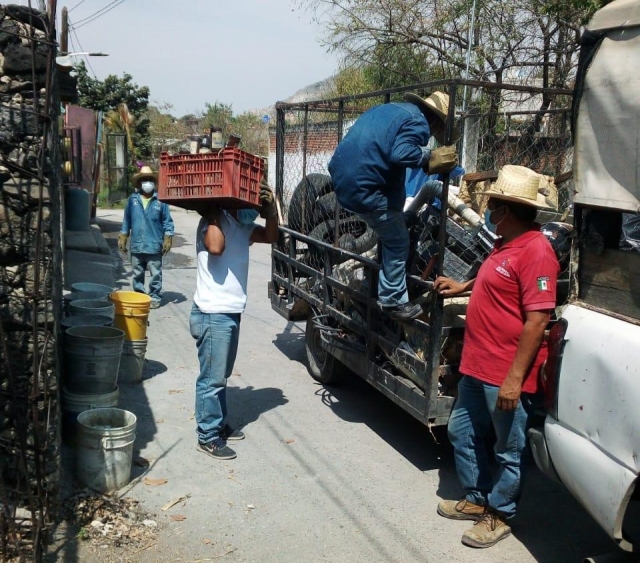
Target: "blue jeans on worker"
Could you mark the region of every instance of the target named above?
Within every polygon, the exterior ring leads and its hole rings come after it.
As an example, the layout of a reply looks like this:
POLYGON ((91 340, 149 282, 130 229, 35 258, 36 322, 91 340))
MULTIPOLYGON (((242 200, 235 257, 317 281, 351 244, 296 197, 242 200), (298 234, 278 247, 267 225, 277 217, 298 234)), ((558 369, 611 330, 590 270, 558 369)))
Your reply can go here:
POLYGON ((410 238, 402 212, 384 209, 380 209, 366 214, 361 214, 362 218, 376 234, 382 247, 381 267, 378 284, 378 300, 381 306, 393 306, 408 302, 408 295, 406 281, 406 264, 409 252, 410 238))
POLYGON ((161 301, 162 277, 162 254, 135 254, 131 253, 131 261, 133 269, 133 273, 132 286, 134 291, 142 293, 147 293, 145 290, 145 272, 148 267, 150 274, 149 289, 148 293, 152 300, 157 301, 161 301))
POLYGON ((227 414, 226 392, 227 380, 232 372, 237 353, 241 314, 224 314, 204 313, 194 304, 191 311, 189 322, 191 334, 196 341, 200 370, 196 383, 195 418, 197 426, 196 432, 200 443, 207 443, 218 437, 224 425, 227 414))
POLYGON ((485 505, 500 513, 507 518, 514 516, 521 491, 522 479, 523 459, 526 455, 526 434, 528 417, 533 401, 533 395, 523 394, 515 411, 504 411, 497 408, 498 386, 485 383, 473 377, 463 376, 458 385, 458 395, 448 423, 448 435, 454 449, 454 455, 458 477, 465 491, 466 499, 479 505, 485 505), (486 441, 493 431, 495 435, 494 457, 498 464, 498 470, 495 480, 492 474, 487 451, 486 441))

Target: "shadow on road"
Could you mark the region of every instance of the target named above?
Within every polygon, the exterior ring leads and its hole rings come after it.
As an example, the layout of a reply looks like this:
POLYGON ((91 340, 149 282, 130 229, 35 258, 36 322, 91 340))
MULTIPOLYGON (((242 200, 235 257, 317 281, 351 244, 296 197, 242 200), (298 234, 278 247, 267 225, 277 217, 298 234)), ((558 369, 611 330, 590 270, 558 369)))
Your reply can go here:
MULTIPOLYGON (((422 471, 438 470, 439 482, 436 494, 443 499, 458 499, 464 495, 456 474, 453 452, 444 427, 427 428, 353 373, 338 386, 318 386, 316 393, 327 407, 343 420, 366 425, 416 467, 422 471)), ((524 490, 520 505, 520 511, 512 526, 513 535, 524 544, 539 563, 579 562, 586 556, 610 552, 614 546, 604 533, 563 487, 549 480, 539 472, 531 459, 525 478, 524 490), (551 528, 561 529, 562 533, 549 534, 551 528)), ((304 330, 290 322, 285 331, 277 336, 274 344, 288 359, 306 364, 304 330)), ((450 538, 457 544, 460 538, 450 538)), ((467 528, 461 526, 460 535, 467 528)))
POLYGON ((287 405, 288 401, 283 394, 281 389, 273 388, 262 388, 256 389, 252 386, 242 387, 236 387, 228 384, 227 389, 227 398, 230 421, 231 425, 238 428, 242 428, 258 420, 262 414, 280 406, 287 405))
POLYGON ((305 345, 305 331, 300 325, 293 322, 288 322, 283 332, 276 335, 276 339, 272 341, 278 350, 290 360, 300 363, 306 366, 307 364, 305 345))
POLYGON ((172 291, 163 291, 162 296, 163 305, 170 303, 178 304, 186 301, 187 297, 183 294, 178 292, 172 291))

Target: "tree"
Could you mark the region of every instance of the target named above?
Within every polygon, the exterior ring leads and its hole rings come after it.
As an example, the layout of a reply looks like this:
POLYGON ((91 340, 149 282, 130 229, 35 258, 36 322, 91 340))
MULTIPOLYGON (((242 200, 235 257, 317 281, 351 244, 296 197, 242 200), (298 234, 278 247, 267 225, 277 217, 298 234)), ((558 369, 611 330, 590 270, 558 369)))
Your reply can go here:
POLYGON ((189 133, 189 128, 185 122, 176 118, 170 113, 172 105, 168 103, 163 103, 156 106, 149 106, 147 113, 147 117, 149 121, 149 132, 151 145, 152 159, 158 160, 161 152, 170 150, 182 144, 187 140, 189 133))
POLYGON ((426 81, 436 78, 456 78, 466 76, 468 67, 469 79, 498 82, 519 82, 559 88, 570 86, 574 76, 581 26, 600 2, 596 0, 573 0, 567 3, 556 0, 476 0, 473 18, 473 0, 299 0, 300 7, 313 7, 316 20, 327 27, 325 45, 342 55, 346 67, 359 67, 370 73, 372 81, 382 87, 426 81))
POLYGON ((151 155, 149 133, 149 121, 146 114, 149 102, 149 90, 147 86, 140 87, 133 81, 133 77, 126 73, 121 77, 110 75, 106 77, 104 81, 89 76, 87 69, 82 61, 77 66, 78 79, 79 105, 102 112, 106 115, 117 110, 124 103, 132 117, 133 128, 131 132, 131 140, 133 144, 133 154, 130 155, 132 160, 147 159, 151 155))
MULTIPOLYGON (((200 131, 207 131, 212 127, 219 127, 222 131, 223 139, 227 140, 231 134, 241 138, 240 147, 253 154, 266 155, 269 149, 268 128, 262 121, 261 116, 248 112, 235 116, 233 112, 232 106, 217 101, 212 104, 207 103, 199 121, 200 131)), ((190 120, 191 116, 186 116, 181 120, 190 120)))

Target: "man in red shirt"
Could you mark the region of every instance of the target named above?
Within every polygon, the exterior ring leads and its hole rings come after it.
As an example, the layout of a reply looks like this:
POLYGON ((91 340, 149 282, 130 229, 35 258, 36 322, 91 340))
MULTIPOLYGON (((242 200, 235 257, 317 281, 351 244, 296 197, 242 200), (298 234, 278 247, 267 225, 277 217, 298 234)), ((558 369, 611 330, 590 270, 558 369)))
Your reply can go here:
POLYGON ((449 437, 454 448, 457 473, 466 494, 461 501, 443 500, 438 504, 438 513, 448 519, 475 520, 475 524, 462 535, 462 544, 477 548, 490 547, 511 533, 507 520, 514 516, 521 489, 522 457, 525 450, 528 408, 539 389, 539 370, 547 356, 546 344, 542 339, 556 301, 556 282, 560 268, 553 249, 534 221, 538 209, 551 207, 550 202, 539 191, 541 187, 550 187, 545 177, 521 166, 505 166, 500 172, 494 186, 484 194, 490 195, 484 222, 501 237, 473 280, 463 283, 444 277, 436 279, 435 288, 441 295, 448 297, 472 290, 466 316, 464 344, 460 371, 463 375, 458 387, 458 396, 448 424, 449 437), (493 434, 496 438, 494 452, 499 471, 493 478, 487 454, 486 440, 493 434))

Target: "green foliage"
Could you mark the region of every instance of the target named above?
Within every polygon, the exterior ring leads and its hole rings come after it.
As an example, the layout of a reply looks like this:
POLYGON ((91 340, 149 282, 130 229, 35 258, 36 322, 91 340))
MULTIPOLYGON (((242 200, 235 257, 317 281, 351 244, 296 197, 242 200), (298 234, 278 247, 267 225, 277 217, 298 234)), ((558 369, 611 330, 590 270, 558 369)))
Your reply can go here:
POLYGON ((146 116, 149 121, 149 131, 151 142, 151 152, 152 160, 158 160, 161 152, 172 150, 185 142, 189 133, 189 128, 185 121, 176 118, 169 112, 172 108, 171 104, 162 104, 158 106, 149 106, 146 116))
MULTIPOLYGON (((222 135, 225 142, 231 134, 241 138, 240 147, 253 154, 266 155, 269 149, 268 127, 262 121, 261 116, 248 112, 235 116, 231 105, 221 103, 216 101, 212 104, 205 104, 205 109, 199 121, 200 131, 209 131, 209 127, 219 127, 222 131, 222 135)), ((189 120, 193 123, 193 116, 184 116, 183 120, 189 120)))
POLYGON ((544 0, 543 5, 544 13, 564 18, 570 18, 581 24, 587 24, 595 13, 599 9, 613 1, 614 0, 544 0))
POLYGON ((111 75, 107 76, 104 81, 90 76, 84 63, 80 62, 77 67, 78 79, 79 105, 102 112, 106 114, 117 110, 118 106, 126 104, 134 119, 134 126, 131 136, 134 148, 133 160, 140 159, 144 160, 151 156, 151 149, 149 131, 149 120, 146 114, 149 103, 149 88, 145 86, 141 87, 134 83, 131 75, 125 73, 122 77, 111 75))
POLYGON ((547 87, 570 87, 574 79, 581 27, 595 9, 608 0, 533 0, 526 2, 514 0, 308 0, 297 0, 298 7, 306 10, 310 8, 325 31, 324 45, 341 55, 344 67, 362 69, 365 83, 369 83, 376 89, 387 88, 439 79, 468 77, 473 80, 541 85, 547 87))

